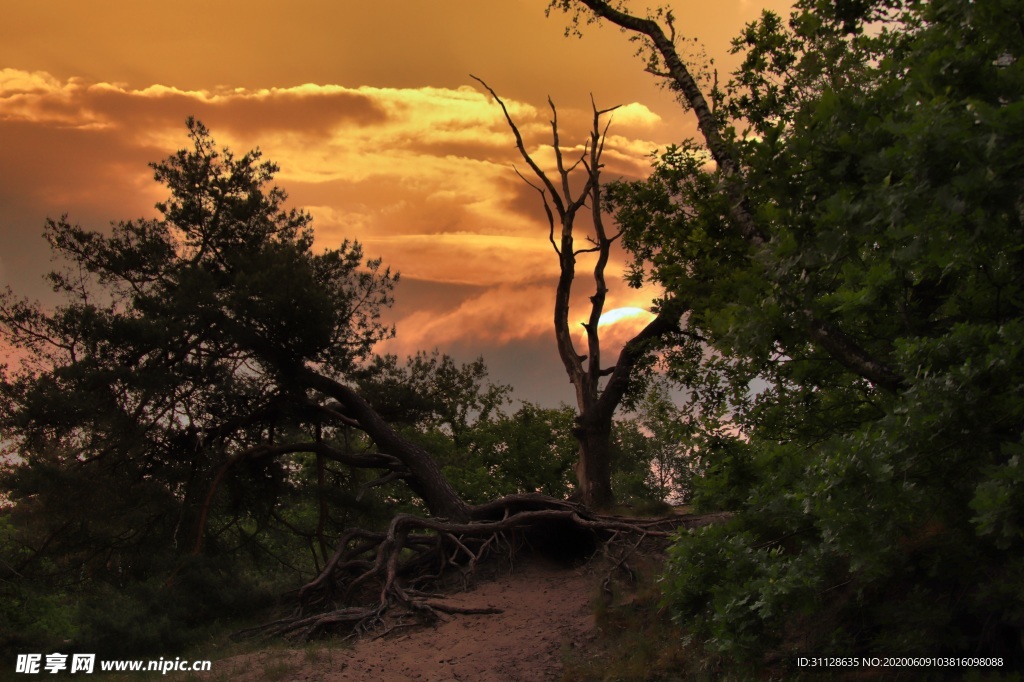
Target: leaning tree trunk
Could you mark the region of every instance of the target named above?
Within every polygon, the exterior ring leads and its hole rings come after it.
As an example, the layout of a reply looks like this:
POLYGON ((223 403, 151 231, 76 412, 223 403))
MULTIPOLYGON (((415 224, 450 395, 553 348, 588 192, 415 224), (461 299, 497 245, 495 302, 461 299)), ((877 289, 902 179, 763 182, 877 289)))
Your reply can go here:
POLYGON ((402 437, 352 388, 307 368, 302 372, 302 379, 306 385, 336 400, 343 408, 343 417, 354 421, 374 442, 380 451, 400 461, 408 471, 407 475, 402 476, 410 487, 424 502, 432 515, 456 521, 467 521, 470 516, 470 509, 445 476, 437 462, 427 451, 402 437))
MULTIPOLYGON (((328 445, 320 442, 305 444, 306 452, 328 453, 331 457, 351 466, 383 469, 389 472, 380 483, 397 478, 404 480, 426 505, 432 515, 456 521, 467 521, 470 517, 470 508, 444 475, 437 461, 425 450, 399 435, 355 390, 331 377, 320 373, 313 366, 281 359, 274 349, 257 335, 238 329, 249 347, 261 357, 270 359, 278 365, 277 370, 284 375, 292 377, 297 385, 337 402, 333 408, 318 401, 311 401, 321 413, 334 422, 353 426, 365 432, 377 446, 378 454, 354 456, 339 453, 328 445)), ((242 453, 227 464, 227 468, 246 457, 248 453, 242 453)), ((213 486, 214 490, 225 471, 221 471, 213 486)), ((257 448, 265 453, 266 447, 257 448)))

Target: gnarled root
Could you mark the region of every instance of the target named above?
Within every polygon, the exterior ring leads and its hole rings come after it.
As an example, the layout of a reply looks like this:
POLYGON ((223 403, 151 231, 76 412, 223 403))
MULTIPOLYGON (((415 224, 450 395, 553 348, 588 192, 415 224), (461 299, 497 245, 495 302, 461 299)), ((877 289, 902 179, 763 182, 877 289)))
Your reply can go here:
POLYGON ((383 636, 397 628, 435 621, 444 614, 473 613, 498 613, 498 609, 469 609, 445 603, 443 594, 427 590, 455 577, 465 584, 480 562, 488 557, 503 556, 511 560, 525 544, 543 553, 568 558, 586 558, 600 547, 617 547, 613 570, 622 570, 630 553, 646 541, 664 541, 680 527, 694 527, 724 520, 724 515, 690 516, 677 515, 649 520, 592 514, 580 505, 540 495, 527 494, 507 497, 472 508, 470 521, 458 521, 407 514, 396 515, 385 532, 351 529, 340 538, 338 550, 317 577, 293 594, 298 605, 291 616, 241 632, 236 636, 281 636, 308 641, 329 631, 348 631, 353 635, 383 636))

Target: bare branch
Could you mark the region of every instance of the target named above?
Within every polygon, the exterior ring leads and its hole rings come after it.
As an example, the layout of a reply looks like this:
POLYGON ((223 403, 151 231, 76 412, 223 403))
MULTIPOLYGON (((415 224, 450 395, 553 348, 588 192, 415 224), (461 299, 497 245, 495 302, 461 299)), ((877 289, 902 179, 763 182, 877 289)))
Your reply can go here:
POLYGON ((528 185, 537 191, 541 195, 542 203, 549 225, 549 241, 557 254, 561 257, 561 252, 554 238, 555 226, 554 216, 547 198, 547 194, 544 189, 535 185, 528 179, 513 165, 513 168, 518 176, 528 185))
POLYGON ((603 247, 600 245, 596 245, 589 248, 578 249, 573 252, 574 256, 587 253, 591 253, 600 251, 603 247))
POLYGON ((565 214, 565 207, 555 187, 544 172, 534 161, 527 151, 521 133, 510 115, 504 102, 486 82, 470 73, 470 77, 479 82, 491 95, 500 106, 507 122, 514 135, 517 147, 521 155, 548 190, 560 216, 565 214))

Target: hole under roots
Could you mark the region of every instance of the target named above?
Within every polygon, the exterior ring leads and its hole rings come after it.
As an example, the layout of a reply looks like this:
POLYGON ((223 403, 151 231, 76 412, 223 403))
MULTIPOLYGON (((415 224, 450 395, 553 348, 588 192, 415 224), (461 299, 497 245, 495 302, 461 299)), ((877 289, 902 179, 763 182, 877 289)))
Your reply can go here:
POLYGON ((591 530, 582 528, 568 520, 553 520, 523 530, 526 546, 539 556, 558 563, 575 564, 585 561, 595 554, 598 548, 598 539, 591 530))

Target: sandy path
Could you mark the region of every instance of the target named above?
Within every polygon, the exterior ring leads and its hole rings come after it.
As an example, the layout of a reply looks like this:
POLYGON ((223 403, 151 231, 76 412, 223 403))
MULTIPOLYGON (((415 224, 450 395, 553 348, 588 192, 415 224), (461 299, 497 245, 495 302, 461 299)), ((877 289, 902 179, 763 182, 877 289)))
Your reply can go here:
POLYGON ((450 603, 468 607, 496 607, 504 610, 498 615, 456 615, 434 627, 398 632, 377 641, 364 640, 347 649, 330 648, 299 650, 275 649, 217 661, 212 672, 231 680, 285 680, 327 682, 385 680, 500 682, 554 680, 561 679, 563 650, 593 639, 594 619, 589 606, 594 593, 594 576, 585 568, 573 569, 554 564, 534 561, 518 565, 514 574, 500 574, 492 580, 480 580, 472 591, 451 596, 450 603))

